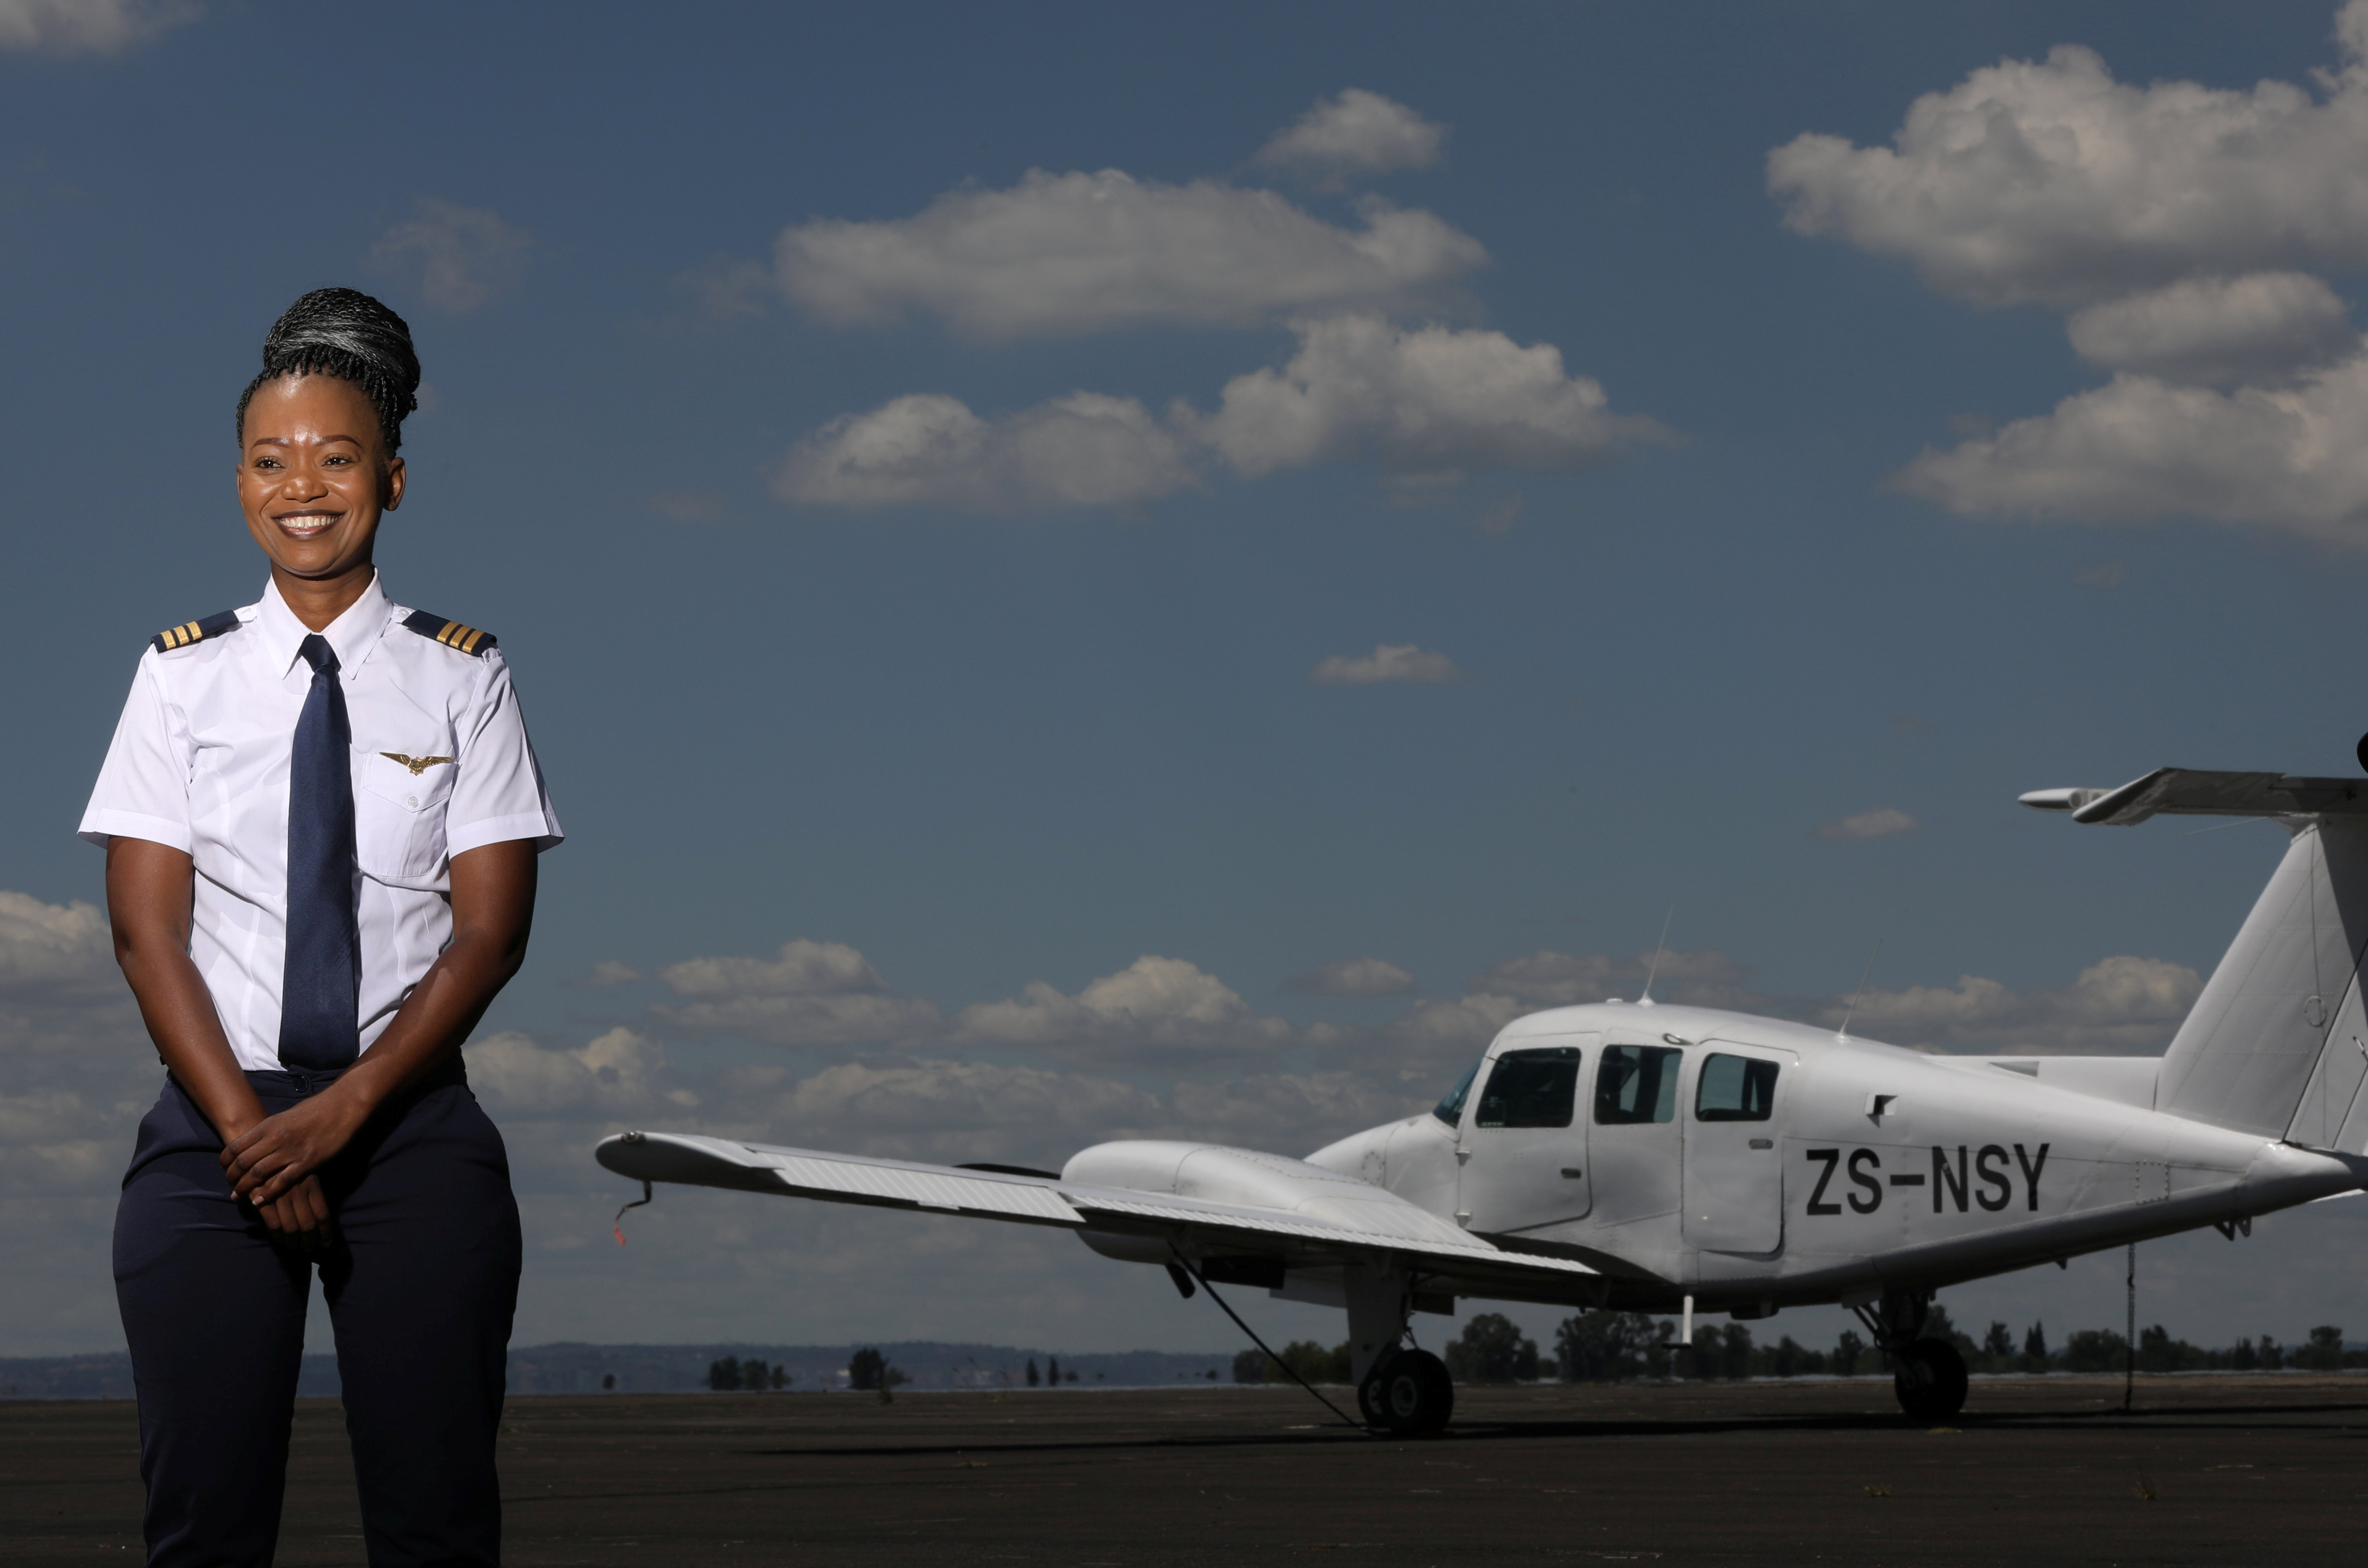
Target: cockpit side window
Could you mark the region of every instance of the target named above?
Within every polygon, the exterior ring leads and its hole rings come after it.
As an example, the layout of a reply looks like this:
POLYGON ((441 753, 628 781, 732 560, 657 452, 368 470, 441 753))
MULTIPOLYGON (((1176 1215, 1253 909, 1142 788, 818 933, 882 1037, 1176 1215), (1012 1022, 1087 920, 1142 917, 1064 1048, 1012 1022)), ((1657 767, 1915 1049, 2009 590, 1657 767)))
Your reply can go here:
POLYGON ((1576 1046, 1503 1051, 1493 1067, 1475 1115, 1475 1126, 1483 1128, 1565 1128, 1571 1126, 1581 1053, 1576 1046))
POLYGON ((1600 1125, 1672 1122, 1682 1052, 1675 1047, 1613 1045, 1600 1051, 1596 1089, 1594 1120, 1600 1125))
POLYGON ((1696 1101, 1697 1119, 1706 1121, 1763 1121, 1770 1119, 1780 1068, 1776 1062, 1713 1052, 1704 1059, 1699 1076, 1696 1101))
POLYGON ((1475 1062, 1440 1102, 1434 1109, 1433 1115, 1452 1128, 1459 1127, 1463 1108, 1479 1072, 1481 1063, 1475 1062))

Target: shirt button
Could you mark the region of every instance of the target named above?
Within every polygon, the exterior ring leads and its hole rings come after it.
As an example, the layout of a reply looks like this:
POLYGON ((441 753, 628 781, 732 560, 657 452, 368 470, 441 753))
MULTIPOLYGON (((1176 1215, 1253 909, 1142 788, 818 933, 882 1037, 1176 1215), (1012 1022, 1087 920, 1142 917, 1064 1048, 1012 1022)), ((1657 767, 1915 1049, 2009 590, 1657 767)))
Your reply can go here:
POLYGON ((405 796, 404 802, 407 808, 415 811, 418 809, 418 801, 416 795, 405 796))

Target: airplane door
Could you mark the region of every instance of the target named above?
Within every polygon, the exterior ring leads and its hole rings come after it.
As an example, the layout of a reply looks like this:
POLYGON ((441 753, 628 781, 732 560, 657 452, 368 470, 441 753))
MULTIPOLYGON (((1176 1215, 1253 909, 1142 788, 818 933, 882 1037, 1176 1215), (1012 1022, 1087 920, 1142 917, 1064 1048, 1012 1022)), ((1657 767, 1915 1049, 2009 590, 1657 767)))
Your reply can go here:
POLYGON ((1779 1251, 1782 1242, 1782 1098, 1795 1059, 1788 1052, 1710 1040, 1695 1051, 1684 1135, 1682 1237, 1687 1244, 1704 1250, 1759 1254, 1779 1251))
POLYGON ((1467 1110, 1457 1208, 1459 1221, 1474 1233, 1501 1233, 1531 1230, 1583 1218, 1590 1210, 1585 1120, 1576 1111, 1581 1068, 1594 1036, 1567 1036, 1530 1042, 1498 1052, 1467 1110))
POLYGON ((1661 1231, 1679 1208, 1681 1125, 1678 1119, 1679 1082, 1686 1052, 1659 1035, 1623 1029, 1608 1033, 1587 1078, 1591 1085, 1588 1135, 1591 1195, 1595 1204, 1591 1223, 1599 1231, 1642 1225, 1662 1245, 1661 1231))

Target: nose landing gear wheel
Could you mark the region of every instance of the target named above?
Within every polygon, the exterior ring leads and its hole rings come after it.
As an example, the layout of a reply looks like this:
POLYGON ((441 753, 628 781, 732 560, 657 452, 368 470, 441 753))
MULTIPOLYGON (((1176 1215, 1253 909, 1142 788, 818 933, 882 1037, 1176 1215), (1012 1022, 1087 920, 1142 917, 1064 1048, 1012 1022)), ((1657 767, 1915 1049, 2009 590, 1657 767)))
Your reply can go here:
POLYGON ((1369 1425, 1400 1434, 1433 1433, 1445 1427, 1452 1413, 1453 1389, 1446 1369, 1438 1357, 1422 1350, 1402 1350, 1383 1360, 1357 1390, 1360 1410, 1369 1425))
POLYGON ((1964 1407, 1968 1389, 1967 1372, 1962 1357, 1952 1343, 1926 1337, 1916 1341, 1896 1355, 1895 1392, 1905 1415, 1917 1423, 1936 1423, 1953 1418, 1964 1407))

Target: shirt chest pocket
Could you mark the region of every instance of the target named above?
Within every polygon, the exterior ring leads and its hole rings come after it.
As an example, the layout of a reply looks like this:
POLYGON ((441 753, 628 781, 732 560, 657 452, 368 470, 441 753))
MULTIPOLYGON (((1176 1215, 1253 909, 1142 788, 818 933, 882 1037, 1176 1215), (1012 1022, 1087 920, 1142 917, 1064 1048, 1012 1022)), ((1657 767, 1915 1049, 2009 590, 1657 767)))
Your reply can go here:
POLYGON ((357 857, 362 872, 379 881, 441 889, 446 872, 446 810, 458 767, 451 756, 439 753, 386 752, 356 746, 353 755, 357 857))

